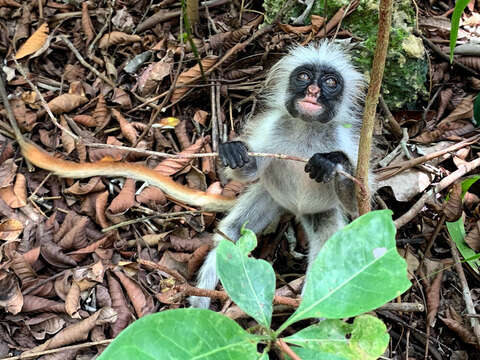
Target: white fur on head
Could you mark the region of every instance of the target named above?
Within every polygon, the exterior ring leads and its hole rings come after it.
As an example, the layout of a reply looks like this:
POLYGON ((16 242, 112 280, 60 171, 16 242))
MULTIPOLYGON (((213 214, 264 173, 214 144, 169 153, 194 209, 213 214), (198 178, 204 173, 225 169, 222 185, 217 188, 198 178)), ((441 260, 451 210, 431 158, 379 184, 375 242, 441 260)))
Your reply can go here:
POLYGON ((363 93, 362 89, 365 85, 364 77, 361 73, 357 71, 350 61, 349 57, 342 46, 331 41, 325 40, 318 44, 311 44, 307 46, 295 46, 289 49, 288 55, 286 55, 272 67, 267 76, 266 83, 266 102, 267 106, 280 109, 286 111, 285 105, 287 98, 288 85, 291 72, 298 67, 307 64, 323 65, 328 66, 334 69, 342 76, 344 85, 342 102, 336 117, 343 117, 348 116, 351 111, 355 111, 361 98, 363 93))

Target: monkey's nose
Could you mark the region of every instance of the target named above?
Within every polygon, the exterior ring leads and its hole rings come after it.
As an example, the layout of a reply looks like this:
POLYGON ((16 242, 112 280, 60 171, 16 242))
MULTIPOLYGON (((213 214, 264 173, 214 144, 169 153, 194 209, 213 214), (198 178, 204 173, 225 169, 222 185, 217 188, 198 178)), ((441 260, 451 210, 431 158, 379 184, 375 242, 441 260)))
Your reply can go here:
POLYGON ((320 92, 320 88, 316 85, 313 84, 308 86, 307 91, 309 95, 317 96, 320 92))

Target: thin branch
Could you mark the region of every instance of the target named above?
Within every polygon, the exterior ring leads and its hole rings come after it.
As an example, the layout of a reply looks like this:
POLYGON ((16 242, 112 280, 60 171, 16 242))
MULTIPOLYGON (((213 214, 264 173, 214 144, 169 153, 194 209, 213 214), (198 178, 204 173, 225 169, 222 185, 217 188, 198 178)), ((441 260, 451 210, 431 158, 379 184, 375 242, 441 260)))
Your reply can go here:
POLYGON ((382 168, 375 172, 379 172, 390 171, 390 172, 377 179, 380 180, 385 180, 401 172, 418 165, 443 155, 460 149, 471 144, 475 143, 480 139, 480 135, 476 135, 453 145, 441 150, 416 158, 406 161, 390 166, 382 168))
POLYGON ((276 342, 277 347, 283 352, 288 355, 288 356, 294 360, 301 360, 301 358, 293 352, 293 350, 281 339, 277 339, 276 342))
MULTIPOLYGON (((458 274, 462 287, 462 291, 464 299, 466 306, 467 313, 470 315, 476 315, 475 306, 474 306, 470 290, 463 269, 461 260, 455 242, 450 238, 450 245, 451 251, 454 261, 454 265, 458 274)), ((477 345, 480 345, 480 324, 479 319, 471 316, 470 322, 477 341, 477 345)))
POLYGON ((68 40, 66 36, 62 35, 60 35, 60 37, 74 54, 77 59, 83 66, 87 68, 97 76, 111 86, 112 88, 116 88, 116 84, 111 80, 101 73, 87 62, 85 60, 72 43, 68 40))
POLYGON ((480 157, 469 162, 460 165, 458 169, 446 177, 441 180, 435 187, 427 191, 406 213, 394 221, 397 229, 405 225, 413 219, 417 215, 427 202, 434 199, 434 196, 449 186, 460 178, 467 173, 471 171, 480 166, 480 157))
MULTIPOLYGON (((370 162, 370 155, 375 116, 384 70, 389 40, 389 35, 391 24, 393 0, 380 0, 379 11, 379 25, 375 52, 372 67, 370 83, 365 103, 365 107, 361 132, 356 176, 367 188, 370 162)), ((357 197, 359 213, 361 215, 370 211, 370 194, 367 192, 363 194, 357 186, 357 197)))

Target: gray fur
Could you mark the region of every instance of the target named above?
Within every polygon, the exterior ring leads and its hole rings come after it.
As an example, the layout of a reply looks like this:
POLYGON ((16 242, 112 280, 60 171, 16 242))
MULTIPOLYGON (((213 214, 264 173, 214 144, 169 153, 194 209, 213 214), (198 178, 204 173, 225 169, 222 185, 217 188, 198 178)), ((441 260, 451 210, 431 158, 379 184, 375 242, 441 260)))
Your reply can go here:
MULTIPOLYGON (((350 162, 337 167, 352 174, 356 166, 358 147, 358 129, 360 122, 358 114, 358 102, 361 97, 363 83, 362 75, 355 70, 340 47, 330 42, 324 42, 318 47, 311 46, 294 48, 272 68, 267 78, 266 108, 264 112, 250 121, 247 125, 245 133, 241 138, 252 152, 279 153, 308 158, 317 153, 343 152, 350 162), (343 76, 344 86, 342 100, 333 119, 326 123, 306 121, 291 116, 285 107, 286 92, 290 72, 295 68, 306 63, 324 64, 334 68, 343 76)), ((357 213, 354 184, 349 180, 338 174, 329 183, 319 183, 311 179, 304 170, 305 164, 295 161, 255 157, 243 168, 227 171, 229 176, 242 181, 256 181, 238 201, 232 210, 219 224, 219 229, 236 242, 241 226, 248 220, 246 227, 259 234, 271 222, 284 212, 294 213, 301 222, 309 239, 309 266, 327 239, 336 231, 346 224, 344 211, 355 217, 357 213)), ((218 281, 215 259, 215 250, 211 251, 198 276, 198 288, 214 289, 218 281)), ((190 302, 193 307, 209 308, 210 298, 191 297, 190 302)), ((220 235, 215 235, 215 242, 221 240, 220 235)))

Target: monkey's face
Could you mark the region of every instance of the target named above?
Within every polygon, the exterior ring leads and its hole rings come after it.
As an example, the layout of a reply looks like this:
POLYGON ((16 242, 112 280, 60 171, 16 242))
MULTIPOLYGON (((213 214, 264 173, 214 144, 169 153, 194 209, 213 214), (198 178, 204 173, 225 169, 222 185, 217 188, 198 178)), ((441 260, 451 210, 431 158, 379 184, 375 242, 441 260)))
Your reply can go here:
POLYGON ((289 78, 289 85, 286 103, 286 108, 293 117, 298 117, 306 121, 317 121, 323 123, 329 122, 335 115, 342 100, 343 88, 343 78, 337 71, 330 67, 318 65, 302 65, 293 70, 289 78))

